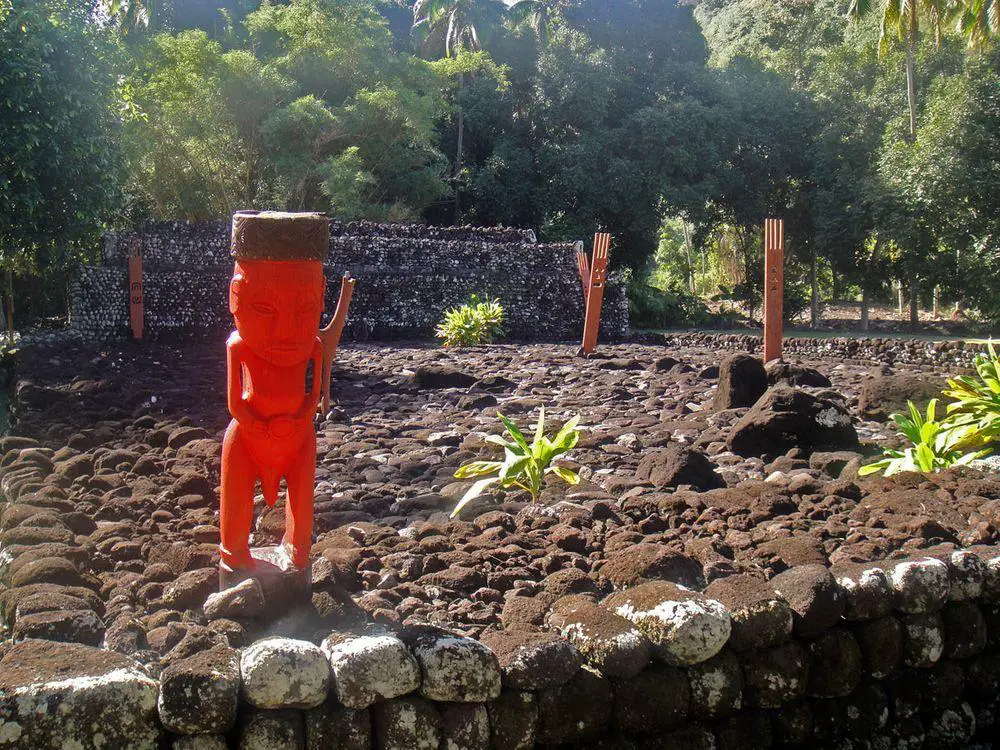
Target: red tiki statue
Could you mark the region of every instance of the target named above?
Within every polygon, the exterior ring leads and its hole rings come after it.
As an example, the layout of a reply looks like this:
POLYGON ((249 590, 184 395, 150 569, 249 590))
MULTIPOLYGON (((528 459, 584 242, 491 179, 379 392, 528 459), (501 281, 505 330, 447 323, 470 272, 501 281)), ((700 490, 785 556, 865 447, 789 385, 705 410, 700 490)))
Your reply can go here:
POLYGON ((250 574, 259 564, 249 546, 255 488, 259 480, 265 502, 274 507, 282 478, 287 490, 286 528, 282 544, 265 559, 283 570, 308 566, 312 532, 316 445, 313 417, 322 396, 327 396, 329 363, 324 361, 324 345, 319 328, 325 289, 322 263, 329 245, 329 223, 325 216, 315 213, 239 212, 233 216, 231 249, 236 262, 228 297, 236 328, 227 343, 228 381, 228 406, 232 418, 223 441, 221 504, 221 560, 223 573, 250 574), (311 364, 312 386, 305 387, 311 364))

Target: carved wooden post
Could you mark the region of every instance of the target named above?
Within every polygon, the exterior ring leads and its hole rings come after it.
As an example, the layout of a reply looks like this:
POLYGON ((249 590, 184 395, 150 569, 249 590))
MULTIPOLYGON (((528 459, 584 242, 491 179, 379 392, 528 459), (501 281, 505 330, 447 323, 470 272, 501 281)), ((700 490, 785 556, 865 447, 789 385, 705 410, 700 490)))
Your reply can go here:
POLYGON ((134 237, 130 240, 128 261, 129 267, 129 294, 131 330, 135 339, 142 339, 144 323, 143 288, 142 255, 142 240, 138 237, 134 237))
POLYGON ((574 249, 576 254, 578 273, 580 279, 584 303, 586 307, 590 284, 590 270, 588 261, 582 240, 574 243, 574 249))
POLYGON ((329 412, 330 402, 330 384, 332 369, 332 365, 343 331, 356 282, 351 276, 349 272, 345 272, 343 277, 337 305, 333 316, 327 327, 320 330, 319 336, 323 346, 324 353, 322 379, 322 397, 321 401, 323 413, 329 412))
POLYGON ((585 354, 590 354, 595 350, 598 338, 601 309, 608 264, 611 235, 606 233, 595 233, 593 256, 590 266, 589 282, 586 300, 586 307, 582 349, 585 354))
POLYGON ((764 228, 764 253, 765 257, 764 290, 764 361, 768 361, 781 358, 782 350, 783 308, 784 224, 782 219, 765 219, 764 228))

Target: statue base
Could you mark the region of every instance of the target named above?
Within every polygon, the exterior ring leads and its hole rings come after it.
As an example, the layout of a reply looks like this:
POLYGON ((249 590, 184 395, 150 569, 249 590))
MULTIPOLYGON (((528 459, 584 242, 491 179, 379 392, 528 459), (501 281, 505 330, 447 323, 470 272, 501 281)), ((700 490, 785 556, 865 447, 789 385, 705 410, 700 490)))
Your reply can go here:
POLYGON ((293 564, 284 547, 276 546, 251 548, 251 557, 257 562, 254 570, 233 569, 220 561, 219 580, 220 591, 230 588, 249 578, 254 578, 260 583, 263 591, 266 610, 273 616, 284 615, 289 607, 309 602, 311 594, 311 579, 312 567, 311 562, 305 567, 297 567, 293 564))

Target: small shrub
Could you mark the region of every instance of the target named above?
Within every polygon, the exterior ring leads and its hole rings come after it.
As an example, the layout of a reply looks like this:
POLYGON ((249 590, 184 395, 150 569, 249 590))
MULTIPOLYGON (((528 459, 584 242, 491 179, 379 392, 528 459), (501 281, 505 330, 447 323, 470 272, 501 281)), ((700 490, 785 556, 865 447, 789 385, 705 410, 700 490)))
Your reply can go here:
POLYGON ((441 339, 444 346, 467 346, 487 344, 504 335, 503 325, 505 312, 498 299, 482 300, 476 295, 471 295, 467 303, 450 308, 444 312, 444 319, 437 327, 435 331, 436 336, 441 339))
POLYGON ((937 399, 932 399, 928 404, 925 416, 921 414, 914 404, 908 401, 909 416, 894 413, 891 418, 900 428, 899 435, 909 442, 909 446, 901 450, 891 449, 884 450, 882 459, 862 467, 858 473, 863 476, 882 471, 888 477, 901 472, 935 472, 954 466, 966 464, 975 459, 988 454, 990 450, 970 451, 965 447, 975 440, 975 427, 968 424, 957 423, 947 420, 937 421, 936 416, 937 399))
POLYGON ((576 415, 567 421, 551 440, 544 433, 545 413, 542 407, 537 423, 533 441, 530 445, 512 420, 498 413, 498 417, 503 424, 510 439, 495 435, 488 436, 486 441, 504 448, 504 461, 476 461, 465 464, 456 471, 454 476, 461 479, 479 477, 460 500, 451 514, 453 518, 472 500, 480 495, 491 485, 498 484, 504 489, 517 488, 529 492, 533 503, 537 501, 546 475, 553 474, 571 485, 579 484, 580 478, 576 473, 566 468, 552 465, 553 461, 568 452, 577 444, 580 434, 578 427, 580 416, 576 415))
POLYGON ((948 407, 949 418, 955 423, 971 427, 978 442, 983 444, 1000 439, 1000 361, 991 339, 987 344, 988 354, 977 354, 974 360, 975 376, 959 376, 948 380, 948 388, 943 391, 944 395, 954 400, 948 407))

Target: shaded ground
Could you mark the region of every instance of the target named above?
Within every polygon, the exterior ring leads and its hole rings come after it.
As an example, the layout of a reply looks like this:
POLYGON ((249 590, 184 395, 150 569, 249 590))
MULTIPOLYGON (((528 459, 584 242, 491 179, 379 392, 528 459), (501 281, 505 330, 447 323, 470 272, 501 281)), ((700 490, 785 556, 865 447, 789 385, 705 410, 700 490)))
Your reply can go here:
MULTIPOLYGON (((738 571, 771 577, 791 566, 815 561, 829 566, 889 557, 932 545, 993 543, 1000 540, 1000 480, 977 474, 854 481, 858 454, 737 456, 728 450, 725 438, 746 409, 713 410, 719 354, 628 344, 601 348, 599 358, 579 359, 570 345, 495 346, 452 352, 425 346, 350 346, 341 350, 335 373, 336 409, 319 424, 313 611, 275 626, 296 633, 329 632, 330 623, 362 618, 446 623, 475 636, 502 624, 538 623, 556 597, 569 593, 609 591, 648 578, 667 577, 697 586, 738 571), (543 404, 554 425, 579 412, 587 429, 569 462, 585 479, 579 487, 551 486, 535 508, 516 496, 478 502, 454 522, 447 515, 468 484, 451 478, 459 464, 486 455, 485 436, 499 431, 498 408, 526 427, 543 404), (669 486, 671 452, 684 442, 711 461, 708 490, 669 486)), ((0 545, 33 545, 34 552, 0 564, 12 587, 0 601, 10 624, 18 588, 47 581, 95 590, 110 645, 157 654, 201 648, 220 636, 237 645, 262 632, 263 624, 250 618, 207 621, 200 604, 216 587, 219 441, 226 424, 223 341, 195 346, 127 344, 101 350, 32 350, 22 358, 15 427, 2 442, 3 492, 15 502, 0 514, 0 545), (54 556, 69 561, 57 576, 36 570, 54 556)), ((834 387, 812 390, 843 401, 864 440, 885 431, 881 425, 860 419, 859 400, 865 380, 888 370, 826 359, 806 362, 830 377, 834 387)), ((283 526, 282 509, 267 510, 258 497, 256 544, 277 542, 283 526)), ((941 374, 914 372, 921 381, 933 383, 941 374)))

